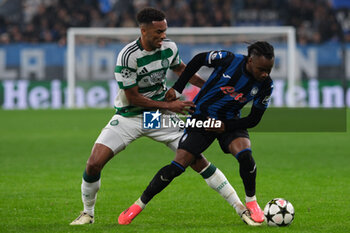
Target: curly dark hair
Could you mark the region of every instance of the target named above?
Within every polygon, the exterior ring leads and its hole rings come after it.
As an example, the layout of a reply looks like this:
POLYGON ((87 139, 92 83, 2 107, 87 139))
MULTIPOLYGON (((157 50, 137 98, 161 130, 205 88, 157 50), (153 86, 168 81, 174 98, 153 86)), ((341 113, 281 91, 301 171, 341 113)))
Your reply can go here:
POLYGON ((268 59, 272 59, 274 56, 274 47, 270 44, 268 42, 262 41, 258 41, 254 43, 249 45, 248 48, 248 57, 253 56, 251 55, 259 56, 263 56, 268 59))
POLYGON ((160 10, 154 8, 148 7, 147 7, 138 12, 136 17, 138 24, 148 24, 153 22, 151 21, 161 21, 165 19, 165 13, 160 10))

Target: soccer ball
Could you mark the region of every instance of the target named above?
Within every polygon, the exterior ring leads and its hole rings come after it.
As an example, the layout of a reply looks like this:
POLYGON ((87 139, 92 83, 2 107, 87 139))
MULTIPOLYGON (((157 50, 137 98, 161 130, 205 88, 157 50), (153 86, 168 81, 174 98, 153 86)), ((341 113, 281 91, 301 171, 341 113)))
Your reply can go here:
POLYGON ((266 223, 270 226, 287 226, 291 224, 294 218, 294 214, 295 214, 293 205, 287 200, 286 200, 282 198, 277 198, 273 199, 267 203, 264 209, 264 214, 266 223))

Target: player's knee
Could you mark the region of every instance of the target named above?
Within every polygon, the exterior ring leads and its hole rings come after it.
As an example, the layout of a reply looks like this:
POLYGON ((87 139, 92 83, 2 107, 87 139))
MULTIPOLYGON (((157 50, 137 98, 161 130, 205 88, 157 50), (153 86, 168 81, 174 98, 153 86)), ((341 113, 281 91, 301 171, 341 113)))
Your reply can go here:
POLYGON ((195 159, 190 166, 191 166, 192 169, 198 173, 200 173, 204 169, 209 166, 209 161, 201 154, 197 156, 194 157, 196 157, 195 159))
POLYGON ((88 160, 86 168, 86 171, 88 175, 92 176, 100 174, 101 170, 102 170, 103 166, 95 161, 92 161, 88 160))
POLYGON ((161 177, 162 180, 167 181, 171 181, 176 177, 182 174, 185 170, 185 168, 181 165, 173 161, 172 163, 166 166, 160 171, 161 177))
POLYGON ((235 156, 239 163, 244 166, 248 168, 246 169, 253 169, 256 165, 250 149, 245 149, 236 154, 235 156))

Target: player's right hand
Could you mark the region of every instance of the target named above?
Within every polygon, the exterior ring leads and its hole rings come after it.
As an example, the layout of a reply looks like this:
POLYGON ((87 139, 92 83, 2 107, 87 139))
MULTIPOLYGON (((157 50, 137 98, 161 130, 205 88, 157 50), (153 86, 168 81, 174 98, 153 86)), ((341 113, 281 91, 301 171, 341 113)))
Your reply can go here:
POLYGON ((173 101, 178 99, 180 99, 176 97, 176 94, 174 89, 172 88, 171 88, 166 92, 165 96, 165 100, 168 101, 173 101))
POLYGON ((172 101, 168 102, 168 110, 172 111, 177 113, 186 114, 186 112, 192 113, 194 111, 190 109, 195 107, 195 104, 191 101, 186 101, 174 100, 176 101, 172 101))

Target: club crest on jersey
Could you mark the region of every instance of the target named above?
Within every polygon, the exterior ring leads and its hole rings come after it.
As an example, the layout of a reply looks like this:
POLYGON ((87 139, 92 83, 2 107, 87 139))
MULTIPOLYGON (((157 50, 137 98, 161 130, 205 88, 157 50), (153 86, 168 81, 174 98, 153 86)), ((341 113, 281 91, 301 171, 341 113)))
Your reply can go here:
POLYGON ((243 93, 240 93, 236 92, 234 87, 230 86, 226 86, 224 87, 220 87, 221 91, 225 94, 229 95, 235 99, 233 100, 239 101, 241 103, 245 102, 247 100, 246 97, 243 96, 243 93))
POLYGON ((258 87, 253 87, 250 93, 251 96, 255 96, 258 92, 259 88, 258 90, 258 87))
POLYGON ((162 67, 165 67, 163 68, 168 67, 169 67, 169 63, 168 58, 167 60, 166 58, 162 60, 161 63, 162 67))
POLYGON ((119 124, 119 121, 118 120, 114 120, 110 122, 110 125, 115 126, 119 124))

